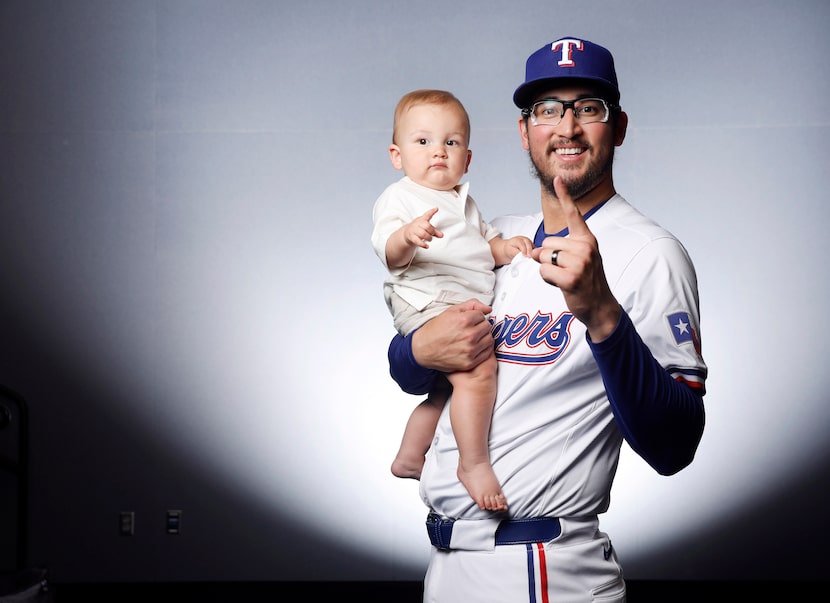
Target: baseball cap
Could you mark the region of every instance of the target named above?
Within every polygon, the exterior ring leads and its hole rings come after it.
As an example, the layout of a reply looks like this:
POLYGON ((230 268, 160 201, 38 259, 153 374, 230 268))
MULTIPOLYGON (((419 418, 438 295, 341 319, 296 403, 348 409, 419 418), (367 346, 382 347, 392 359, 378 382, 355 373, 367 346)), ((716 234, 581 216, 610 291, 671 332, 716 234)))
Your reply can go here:
POLYGON ((516 89, 513 96, 514 103, 520 108, 527 108, 535 95, 546 87, 558 83, 565 79, 581 80, 599 84, 607 95, 607 100, 617 104, 620 96, 613 57, 607 49, 590 41, 572 37, 564 37, 541 48, 528 57, 526 64, 526 73, 525 82, 516 89))

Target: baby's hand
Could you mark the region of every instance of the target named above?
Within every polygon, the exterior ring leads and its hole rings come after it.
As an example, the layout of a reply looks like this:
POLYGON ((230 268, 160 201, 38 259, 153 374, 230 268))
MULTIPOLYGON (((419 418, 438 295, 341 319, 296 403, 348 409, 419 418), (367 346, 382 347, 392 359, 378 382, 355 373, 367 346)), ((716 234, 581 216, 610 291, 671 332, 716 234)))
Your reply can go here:
POLYGON ((531 257, 531 252, 533 248, 533 243, 528 237, 522 236, 516 236, 505 241, 507 254, 511 259, 520 253, 527 257, 531 257))
POLYGON ((437 212, 439 208, 433 208, 414 220, 404 227, 404 238, 408 244, 426 249, 429 247, 428 243, 433 237, 442 238, 444 233, 431 224, 430 220, 437 212))

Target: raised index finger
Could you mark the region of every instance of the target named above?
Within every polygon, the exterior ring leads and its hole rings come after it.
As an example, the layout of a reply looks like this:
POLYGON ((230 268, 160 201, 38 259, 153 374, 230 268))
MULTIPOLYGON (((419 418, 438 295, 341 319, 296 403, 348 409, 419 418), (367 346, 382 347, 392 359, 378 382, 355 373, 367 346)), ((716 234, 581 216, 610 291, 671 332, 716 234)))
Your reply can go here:
POLYGON ((425 212, 422 216, 424 218, 428 221, 430 221, 433 216, 437 213, 439 209, 438 207, 434 207, 425 212))
POLYGON ((560 203, 567 225, 569 234, 572 238, 590 234, 590 230, 569 193, 564 183, 562 182, 561 177, 557 176, 554 180, 554 188, 560 203))

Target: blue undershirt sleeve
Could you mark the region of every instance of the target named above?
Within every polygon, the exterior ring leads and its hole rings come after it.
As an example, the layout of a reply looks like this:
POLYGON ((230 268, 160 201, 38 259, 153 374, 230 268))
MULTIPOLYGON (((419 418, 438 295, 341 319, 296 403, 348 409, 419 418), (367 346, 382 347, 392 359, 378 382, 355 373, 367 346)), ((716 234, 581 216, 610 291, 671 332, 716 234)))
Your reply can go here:
POLYGON ((412 338, 414 331, 407 338, 398 334, 391 340, 388 352, 388 356, 390 368, 390 374, 404 392, 415 395, 427 394, 431 389, 436 378, 439 373, 435 370, 423 367, 417 363, 412 351, 412 338))
POLYGON ((705 414, 702 397, 687 385, 674 379, 656 360, 637 332, 627 314, 623 312, 616 330, 602 342, 594 343, 588 337, 588 342, 599 368, 615 418, 624 437, 631 447, 661 475, 672 475, 691 463, 703 433, 705 414))

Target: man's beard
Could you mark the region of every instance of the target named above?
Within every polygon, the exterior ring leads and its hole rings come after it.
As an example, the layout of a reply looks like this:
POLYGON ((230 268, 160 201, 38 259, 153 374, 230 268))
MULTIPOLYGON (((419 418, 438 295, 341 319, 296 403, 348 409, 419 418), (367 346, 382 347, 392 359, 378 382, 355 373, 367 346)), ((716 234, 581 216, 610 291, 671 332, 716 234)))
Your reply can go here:
POLYGON ((584 175, 575 179, 568 177, 568 171, 556 174, 540 169, 533 157, 532 152, 528 151, 530 161, 531 174, 538 179, 547 192, 555 198, 558 198, 554 188, 554 179, 556 175, 560 176, 573 200, 577 200, 592 190, 610 173, 614 155, 613 147, 603 163, 595 162, 591 163, 584 175))

